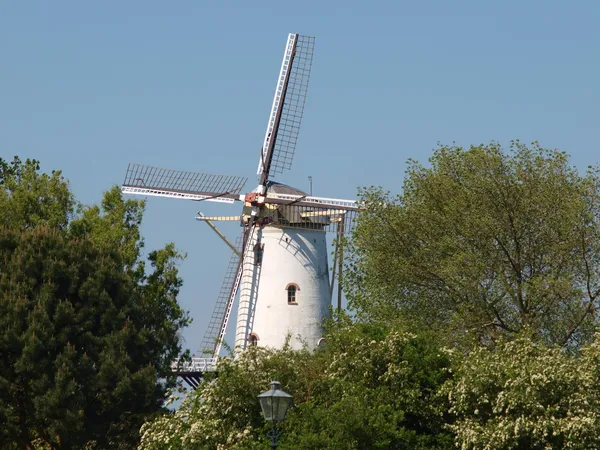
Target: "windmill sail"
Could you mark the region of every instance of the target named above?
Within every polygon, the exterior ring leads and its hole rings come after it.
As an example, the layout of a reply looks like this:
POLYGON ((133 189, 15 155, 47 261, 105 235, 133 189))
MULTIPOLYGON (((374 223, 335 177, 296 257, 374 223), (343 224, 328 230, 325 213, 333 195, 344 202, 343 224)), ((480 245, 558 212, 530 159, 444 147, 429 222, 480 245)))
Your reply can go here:
POLYGON ((122 189, 124 193, 131 194, 146 195, 195 200, 202 200, 232 203, 236 200, 247 180, 245 177, 207 174, 177 170, 166 169, 158 167, 129 163, 122 189))
POLYGON ((257 173, 260 175, 261 185, 265 185, 266 181, 273 175, 280 173, 291 167, 292 162, 301 124, 311 71, 314 49, 314 37, 305 36, 296 34, 290 34, 286 46, 267 128, 262 149, 257 173))
POLYGON ((306 206, 310 206, 324 208, 351 210, 359 210, 359 206, 357 202, 353 200, 337 199, 333 198, 317 197, 302 195, 278 193, 269 192, 266 199, 266 203, 272 204, 306 206))
POLYGON ((210 354, 214 357, 218 357, 225 334, 226 329, 239 283, 241 267, 241 254, 243 243, 243 235, 236 240, 235 245, 237 252, 232 252, 224 279, 210 320, 201 343, 200 352, 204 355, 210 354))

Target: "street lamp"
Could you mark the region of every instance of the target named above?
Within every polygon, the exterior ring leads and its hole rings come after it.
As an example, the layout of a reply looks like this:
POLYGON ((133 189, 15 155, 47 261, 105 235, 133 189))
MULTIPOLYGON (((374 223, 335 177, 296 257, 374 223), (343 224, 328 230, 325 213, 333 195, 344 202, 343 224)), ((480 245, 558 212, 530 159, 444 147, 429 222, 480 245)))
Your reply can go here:
POLYGON ((271 389, 265 392, 261 393, 258 397, 265 420, 272 423, 272 428, 267 434, 271 441, 271 449, 276 449, 278 439, 281 435, 281 431, 278 431, 276 424, 284 420, 287 411, 292 401, 292 396, 280 389, 281 385, 278 381, 273 381, 270 383, 271 389))

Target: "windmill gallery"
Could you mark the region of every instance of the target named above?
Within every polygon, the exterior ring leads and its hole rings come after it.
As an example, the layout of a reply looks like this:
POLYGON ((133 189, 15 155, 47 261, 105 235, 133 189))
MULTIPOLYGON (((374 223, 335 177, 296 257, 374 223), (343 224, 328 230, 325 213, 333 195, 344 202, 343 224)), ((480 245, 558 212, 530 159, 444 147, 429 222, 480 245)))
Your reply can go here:
POLYGON ((122 189, 123 193, 130 194, 227 203, 243 202, 241 216, 205 216, 199 212, 197 219, 206 222, 232 250, 232 256, 210 321, 200 346, 199 355, 212 354, 212 358, 194 357, 191 363, 175 364, 173 369, 193 387, 201 373, 215 368, 235 300, 239 293, 235 337, 235 351, 243 351, 249 344, 280 348, 288 336, 292 337, 290 344, 294 349, 306 344, 313 349, 322 339, 322 322, 328 315, 332 298, 333 276, 331 282, 325 233, 330 231, 342 236, 351 226, 358 209, 355 201, 311 196, 297 189, 272 181, 274 177, 291 167, 305 104, 314 50, 314 38, 291 33, 287 40, 258 164, 258 186, 250 193, 240 194, 247 179, 243 177, 212 175, 134 164, 129 165, 122 189), (239 221, 243 231, 236 243, 230 243, 212 222, 239 221))

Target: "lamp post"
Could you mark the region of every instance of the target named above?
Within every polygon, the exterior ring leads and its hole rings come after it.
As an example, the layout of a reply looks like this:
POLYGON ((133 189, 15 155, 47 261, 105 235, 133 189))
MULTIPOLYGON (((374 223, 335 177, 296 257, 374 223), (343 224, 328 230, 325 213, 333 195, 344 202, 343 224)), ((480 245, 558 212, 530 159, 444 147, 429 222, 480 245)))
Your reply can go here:
POLYGON ((271 441, 271 449, 276 449, 278 445, 278 439, 281 435, 281 431, 277 431, 277 423, 283 421, 292 400, 292 396, 280 389, 281 385, 278 381, 273 381, 270 383, 271 389, 265 392, 261 393, 258 397, 265 420, 272 423, 272 428, 267 434, 271 441))

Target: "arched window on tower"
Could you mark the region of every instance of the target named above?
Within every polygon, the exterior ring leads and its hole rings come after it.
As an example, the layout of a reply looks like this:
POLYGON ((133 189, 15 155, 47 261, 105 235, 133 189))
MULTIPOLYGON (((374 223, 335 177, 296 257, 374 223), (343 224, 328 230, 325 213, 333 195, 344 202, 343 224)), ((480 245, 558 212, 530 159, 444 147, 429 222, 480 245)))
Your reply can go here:
POLYGON ((288 305, 297 305, 298 303, 298 293, 300 289, 297 284, 293 283, 288 283, 287 287, 286 285, 287 301, 288 305))

